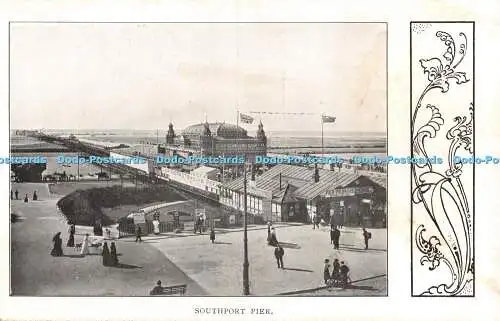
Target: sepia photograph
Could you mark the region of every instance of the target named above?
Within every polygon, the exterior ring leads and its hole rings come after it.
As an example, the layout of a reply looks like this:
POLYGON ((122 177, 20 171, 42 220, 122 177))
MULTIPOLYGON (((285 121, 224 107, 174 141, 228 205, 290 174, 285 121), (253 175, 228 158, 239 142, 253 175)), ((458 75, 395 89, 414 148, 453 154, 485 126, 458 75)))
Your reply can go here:
POLYGON ((9 31, 10 157, 1 161, 10 165, 10 296, 322 296, 367 297, 388 295, 387 123, 387 24, 378 22, 345 23, 119 23, 11 22, 9 31))

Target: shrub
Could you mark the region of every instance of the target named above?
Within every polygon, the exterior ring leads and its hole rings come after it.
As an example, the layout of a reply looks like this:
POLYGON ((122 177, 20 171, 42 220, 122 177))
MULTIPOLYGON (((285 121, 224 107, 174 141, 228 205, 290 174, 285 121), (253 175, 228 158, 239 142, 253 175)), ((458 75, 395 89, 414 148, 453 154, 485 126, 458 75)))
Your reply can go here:
POLYGON ((102 212, 101 208, 110 208, 122 205, 143 204, 161 201, 164 202, 172 202, 186 199, 180 195, 170 187, 165 185, 161 185, 142 188, 114 186, 99 188, 94 188, 83 190, 77 190, 69 194, 58 201, 57 206, 70 222, 80 225, 92 226, 96 221, 101 220, 102 225, 109 225, 115 223, 112 219, 107 216, 102 212))

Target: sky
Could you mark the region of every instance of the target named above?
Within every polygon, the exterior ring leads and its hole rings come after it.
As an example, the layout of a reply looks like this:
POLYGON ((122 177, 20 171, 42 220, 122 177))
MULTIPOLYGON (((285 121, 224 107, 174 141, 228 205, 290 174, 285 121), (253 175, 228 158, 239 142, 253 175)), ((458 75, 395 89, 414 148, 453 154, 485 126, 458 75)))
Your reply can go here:
POLYGON ((347 131, 386 132, 386 25, 373 23, 359 24, 350 23, 256 24, 180 24, 12 23, 11 27, 10 66, 10 94, 11 128, 41 129, 46 128, 103 129, 166 129, 170 120, 177 129, 206 120, 236 123, 237 111, 255 116, 256 121, 246 129, 254 129, 260 119, 266 130, 286 130, 309 131, 321 129, 320 113, 338 117, 335 124, 324 124, 324 132, 347 131), (264 111, 297 113, 304 112, 315 114, 308 116, 250 114, 264 111))

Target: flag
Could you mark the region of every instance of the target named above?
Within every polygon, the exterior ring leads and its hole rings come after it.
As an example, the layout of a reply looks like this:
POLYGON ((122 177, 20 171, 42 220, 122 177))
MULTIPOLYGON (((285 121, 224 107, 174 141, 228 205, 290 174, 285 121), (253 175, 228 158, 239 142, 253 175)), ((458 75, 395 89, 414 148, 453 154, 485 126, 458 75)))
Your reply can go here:
POLYGON ((330 116, 322 115, 322 123, 334 123, 336 121, 336 117, 330 116))
POLYGON ((241 113, 240 116, 240 121, 243 123, 252 124, 254 120, 254 118, 248 115, 244 114, 241 113))

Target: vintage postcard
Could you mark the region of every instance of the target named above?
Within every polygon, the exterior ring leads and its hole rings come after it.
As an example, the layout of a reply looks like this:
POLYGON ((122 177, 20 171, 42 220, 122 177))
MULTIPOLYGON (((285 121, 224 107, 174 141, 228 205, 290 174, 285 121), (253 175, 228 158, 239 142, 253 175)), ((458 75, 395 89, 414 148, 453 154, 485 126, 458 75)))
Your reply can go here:
POLYGON ((275 2, 283 5, 283 11, 269 3, 237 1, 232 5, 211 3, 113 3, 97 5, 76 2, 69 4, 8 4, 1 18, 0 85, 1 108, 5 116, 1 142, 0 171, 5 174, 2 195, 6 214, 1 235, 4 252, 0 317, 7 320, 150 320, 260 319, 265 320, 419 320, 430 317, 441 320, 495 320, 500 291, 495 268, 500 259, 494 237, 500 220, 488 206, 499 188, 487 182, 497 176, 500 150, 491 140, 497 136, 495 100, 499 98, 495 60, 500 33, 494 5, 425 1, 418 7, 409 1, 347 4, 336 2, 275 2))
POLYGON ((11 49, 11 155, 17 163, 11 165, 11 287, 12 295, 45 296, 133 296, 166 295, 198 296, 279 295, 344 296, 387 296, 387 137, 387 24, 381 23, 10 23, 11 49), (58 117, 46 117, 49 109, 58 117), (34 236, 24 231, 36 228, 34 236), (37 265, 28 264, 36 257, 37 265))

